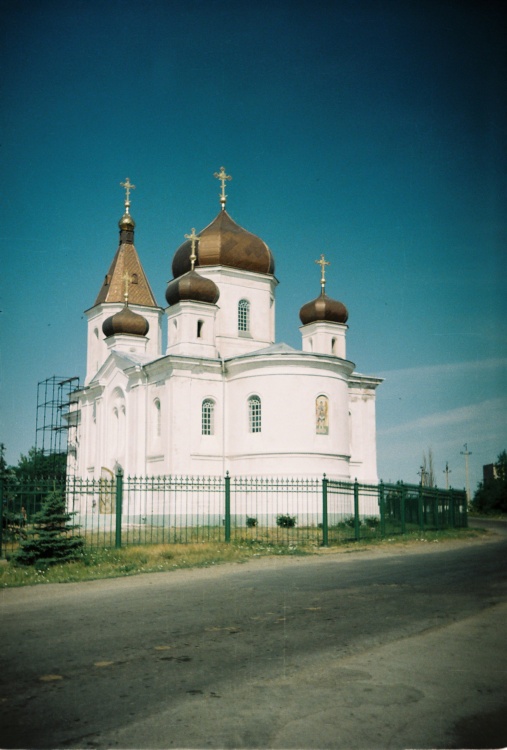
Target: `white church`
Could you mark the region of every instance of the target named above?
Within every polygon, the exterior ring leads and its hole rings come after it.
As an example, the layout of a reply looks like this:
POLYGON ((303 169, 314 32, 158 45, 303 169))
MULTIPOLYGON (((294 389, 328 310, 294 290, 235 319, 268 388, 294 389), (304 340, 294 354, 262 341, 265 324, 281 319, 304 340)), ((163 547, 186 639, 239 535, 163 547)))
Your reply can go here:
POLYGON ((325 259, 321 255, 321 294, 300 308, 301 350, 275 341, 275 295, 277 283, 273 253, 262 239, 237 225, 226 210, 225 182, 231 179, 222 166, 216 177, 221 181, 220 210, 212 222, 197 234, 193 228, 173 255, 171 283, 166 288, 167 309, 158 306, 133 242, 135 223, 130 213, 132 183, 125 181, 125 212, 119 223, 119 245, 92 307, 86 313, 88 322, 86 379, 83 387, 73 395, 70 417, 69 473, 86 480, 110 477, 121 468, 126 475, 152 477, 165 475, 244 476, 320 477, 377 484, 375 394, 381 379, 356 373, 354 363, 346 359, 347 308, 325 293, 325 259), (163 327, 167 327, 167 345, 163 351, 163 327))

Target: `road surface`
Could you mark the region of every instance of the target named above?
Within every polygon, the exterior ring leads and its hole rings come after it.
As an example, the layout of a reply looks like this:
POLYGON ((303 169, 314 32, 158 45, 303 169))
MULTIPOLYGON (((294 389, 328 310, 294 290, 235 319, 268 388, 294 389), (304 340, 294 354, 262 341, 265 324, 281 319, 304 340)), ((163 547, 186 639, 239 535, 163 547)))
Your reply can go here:
POLYGON ((507 745, 507 669, 506 646, 507 598, 507 534, 492 531, 490 541, 418 545, 326 554, 307 558, 262 558, 249 563, 76 584, 38 586, 0 591, 0 747, 5 748, 244 748, 460 748, 503 747, 507 745))

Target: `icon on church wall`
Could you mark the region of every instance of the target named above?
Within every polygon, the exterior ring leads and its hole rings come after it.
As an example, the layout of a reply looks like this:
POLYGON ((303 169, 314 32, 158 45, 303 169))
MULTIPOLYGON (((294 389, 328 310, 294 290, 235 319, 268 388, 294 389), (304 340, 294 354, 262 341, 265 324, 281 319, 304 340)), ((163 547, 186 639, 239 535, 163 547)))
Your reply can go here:
POLYGON ((329 433, 328 408, 328 397, 321 395, 316 398, 316 433, 326 435, 329 433))

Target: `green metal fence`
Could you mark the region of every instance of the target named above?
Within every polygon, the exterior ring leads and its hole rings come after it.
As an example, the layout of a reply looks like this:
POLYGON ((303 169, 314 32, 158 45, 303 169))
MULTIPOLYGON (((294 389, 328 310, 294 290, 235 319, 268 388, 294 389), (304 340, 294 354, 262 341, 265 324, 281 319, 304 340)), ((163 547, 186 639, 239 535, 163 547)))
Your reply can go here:
POLYGON ((68 510, 75 514, 74 521, 90 547, 120 547, 125 545, 245 541, 253 543, 331 545, 349 541, 390 536, 416 531, 467 526, 466 492, 402 484, 367 485, 322 478, 232 477, 202 477, 125 477, 119 472, 113 480, 85 480, 74 477, 27 479, 6 475, 0 482, 0 556, 7 556, 15 550, 33 526, 34 515, 40 510, 48 493, 55 490, 65 494, 68 510))

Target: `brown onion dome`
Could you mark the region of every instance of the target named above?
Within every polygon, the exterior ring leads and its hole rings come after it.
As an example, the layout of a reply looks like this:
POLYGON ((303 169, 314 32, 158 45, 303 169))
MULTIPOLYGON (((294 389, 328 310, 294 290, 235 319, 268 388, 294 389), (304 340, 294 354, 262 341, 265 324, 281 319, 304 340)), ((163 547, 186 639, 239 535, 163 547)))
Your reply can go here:
POLYGON ((345 324, 348 318, 348 311, 344 304, 329 297, 322 291, 321 295, 314 300, 303 305, 299 312, 300 319, 303 325, 318 321, 325 321, 345 324))
POLYGON ((108 337, 119 334, 139 336, 143 337, 146 336, 149 330, 149 323, 144 317, 134 312, 126 305, 121 311, 103 321, 102 329, 105 336, 108 337))
MULTIPOLYGON (((196 266, 204 266, 219 265, 266 274, 273 274, 275 266, 273 256, 269 248, 263 240, 239 226, 228 214, 225 210, 221 210, 213 222, 200 232, 196 252, 197 257, 196 266)), ((191 270, 191 240, 187 240, 179 247, 174 256, 172 266, 173 277, 177 278, 191 270)))
POLYGON ((212 280, 204 277, 192 270, 172 280, 168 285, 166 292, 166 299, 169 305, 174 305, 183 300, 189 300, 207 303, 214 304, 218 301, 220 294, 218 287, 212 280))

